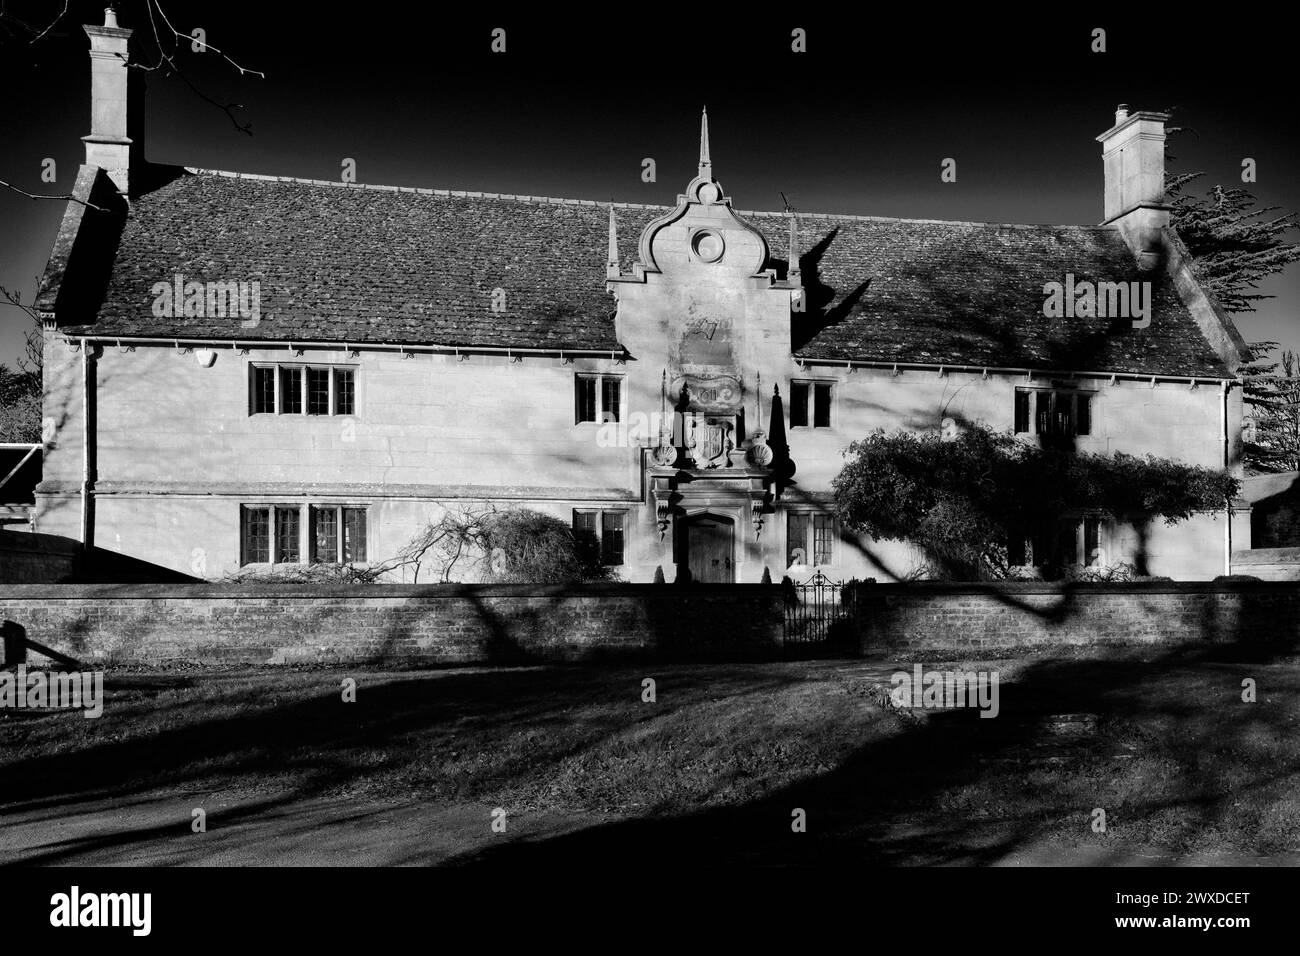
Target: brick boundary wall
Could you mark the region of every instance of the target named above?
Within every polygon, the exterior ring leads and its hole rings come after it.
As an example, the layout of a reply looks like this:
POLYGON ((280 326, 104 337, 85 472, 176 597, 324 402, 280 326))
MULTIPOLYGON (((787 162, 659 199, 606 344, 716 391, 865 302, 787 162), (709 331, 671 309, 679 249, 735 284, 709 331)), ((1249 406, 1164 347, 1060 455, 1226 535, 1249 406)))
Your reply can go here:
POLYGON ((1188 642, 1300 642, 1300 582, 1223 581, 1063 585, 1035 582, 1007 582, 961 585, 939 583, 865 584, 860 587, 858 604, 860 647, 866 653, 897 650, 949 651, 968 654, 1000 650, 1023 650, 1041 646, 1116 644, 1174 644, 1188 642))
POLYGON ((654 658, 679 659, 769 659, 781 654, 783 607, 780 589, 769 585, 691 586, 640 584, 600 584, 573 586, 445 585, 267 586, 135 584, 131 585, 0 585, 0 617, 23 625, 30 639, 82 660, 154 663, 183 660, 210 663, 277 663, 367 661, 455 664, 654 658))
MULTIPOLYGON (((210 663, 290 663, 362 661, 457 664, 646 659, 693 660, 763 660, 782 656, 784 596, 779 585, 691 585, 604 584, 561 587, 486 585, 363 585, 359 586, 134 584, 130 585, 0 585, 0 617, 23 625, 31 639, 82 660, 154 663, 183 660, 210 663)), ((859 652, 918 651, 967 655, 1069 645, 1251 641, 1300 641, 1300 582, 1248 582, 1055 585, 1031 582, 962 585, 925 583, 859 585, 855 642, 859 652)))
MULTIPOLYGON (((81 551, 80 543, 60 536, 24 531, 0 530, 0 582, 48 582, 72 576, 77 569, 81 551)), ((0 583, 0 594, 7 585, 0 583)))

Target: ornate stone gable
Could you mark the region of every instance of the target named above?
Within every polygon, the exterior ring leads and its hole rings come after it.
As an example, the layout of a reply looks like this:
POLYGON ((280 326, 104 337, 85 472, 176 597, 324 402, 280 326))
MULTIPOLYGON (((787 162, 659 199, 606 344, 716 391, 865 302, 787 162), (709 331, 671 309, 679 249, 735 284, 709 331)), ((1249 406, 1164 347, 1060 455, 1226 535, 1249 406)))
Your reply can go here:
POLYGON ((697 175, 678 197, 676 208, 648 224, 639 240, 639 264, 644 270, 690 281, 713 283, 750 277, 775 279, 775 272, 766 271, 769 253, 767 240, 756 227, 737 216, 720 183, 713 178, 709 147, 707 113, 702 116, 700 161, 697 175))
POLYGON ((737 214, 712 172, 707 113, 701 119, 700 154, 697 174, 686 186, 673 208, 646 224, 639 236, 637 261, 625 272, 617 262, 616 225, 612 209, 607 286, 618 301, 616 332, 632 359, 629 372, 636 379, 643 362, 657 393, 661 375, 665 380, 667 404, 676 412, 674 432, 684 460, 701 469, 727 468, 744 461, 750 433, 759 425, 752 418, 757 401, 753 389, 760 376, 778 382, 789 368, 792 291, 798 289, 798 279, 780 280, 769 262, 768 238, 752 223, 737 214))

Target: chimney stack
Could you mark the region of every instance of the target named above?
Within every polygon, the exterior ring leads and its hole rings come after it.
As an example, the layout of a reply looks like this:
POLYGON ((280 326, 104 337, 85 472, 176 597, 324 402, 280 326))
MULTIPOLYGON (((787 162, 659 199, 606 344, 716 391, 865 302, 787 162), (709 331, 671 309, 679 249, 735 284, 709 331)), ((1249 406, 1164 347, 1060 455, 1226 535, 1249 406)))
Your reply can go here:
POLYGON ((1169 114, 1144 111, 1131 112, 1126 104, 1120 104, 1115 113, 1115 125, 1096 139, 1103 145, 1104 179, 1104 224, 1114 224, 1118 228, 1143 269, 1155 268, 1160 262, 1163 246, 1162 230, 1169 224, 1169 207, 1164 200, 1164 162, 1165 124, 1169 114))
POLYGON ((86 164, 103 168, 122 194, 128 194, 132 161, 141 155, 142 139, 140 134, 142 118, 138 93, 139 81, 128 68, 128 44, 133 30, 118 27, 115 9, 106 7, 103 26, 89 25, 82 26, 90 40, 91 80, 91 132, 82 138, 86 146, 86 164))

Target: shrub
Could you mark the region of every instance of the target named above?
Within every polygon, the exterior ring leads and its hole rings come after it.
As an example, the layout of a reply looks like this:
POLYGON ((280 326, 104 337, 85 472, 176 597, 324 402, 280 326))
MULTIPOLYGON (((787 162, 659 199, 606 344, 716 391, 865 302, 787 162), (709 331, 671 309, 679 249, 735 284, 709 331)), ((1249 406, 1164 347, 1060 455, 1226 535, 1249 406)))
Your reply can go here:
POLYGON ((494 513, 484 521, 484 546, 490 558, 486 580, 521 583, 560 583, 608 580, 612 569, 600 563, 599 549, 595 541, 577 536, 568 524, 552 516, 525 509, 494 513))
POLYGON ((1095 583, 1130 582, 1136 581, 1142 578, 1138 573, 1137 568, 1131 564, 1122 562, 1117 564, 1100 567, 1091 566, 1079 568, 1070 567, 1065 569, 1063 575, 1066 580, 1095 583))
POLYGON ((265 568, 245 568, 225 575, 221 580, 226 583, 255 584, 261 583, 272 584, 294 583, 323 584, 364 584, 375 583, 389 568, 384 565, 289 564, 265 568))
POLYGON ((1041 569, 1031 565, 1014 565, 1007 568, 1006 578, 1010 580, 1039 581, 1043 580, 1041 569))
POLYGON ((416 580, 427 562, 444 582, 464 579, 503 583, 565 583, 608 580, 614 569, 601 564, 597 543, 577 535, 569 525, 555 517, 528 509, 502 509, 490 508, 447 509, 438 520, 428 523, 400 553, 396 563, 413 567, 416 580))

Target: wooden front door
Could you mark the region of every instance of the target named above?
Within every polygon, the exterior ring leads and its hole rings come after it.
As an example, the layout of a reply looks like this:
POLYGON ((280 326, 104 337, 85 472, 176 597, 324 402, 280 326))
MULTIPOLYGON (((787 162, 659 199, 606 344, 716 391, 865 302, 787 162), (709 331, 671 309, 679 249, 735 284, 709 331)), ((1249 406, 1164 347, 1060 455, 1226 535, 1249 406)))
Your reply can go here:
POLYGON ((712 515, 701 515, 690 520, 686 525, 687 537, 687 561, 692 581, 706 583, 730 583, 734 581, 734 545, 733 524, 730 520, 712 515))

